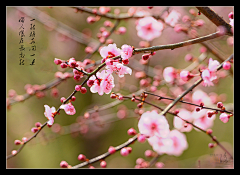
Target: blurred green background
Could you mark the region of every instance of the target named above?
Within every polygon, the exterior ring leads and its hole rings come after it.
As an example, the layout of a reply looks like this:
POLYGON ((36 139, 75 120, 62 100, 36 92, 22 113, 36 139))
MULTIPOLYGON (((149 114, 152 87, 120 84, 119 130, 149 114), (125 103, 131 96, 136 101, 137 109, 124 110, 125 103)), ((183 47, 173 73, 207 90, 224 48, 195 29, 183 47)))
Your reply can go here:
MULTIPOLYGON (((100 112, 100 119, 109 118, 102 127, 97 126, 90 120, 87 134, 74 133, 70 134, 76 123, 78 116, 82 116, 87 109, 90 109, 96 105, 100 106, 115 101, 107 95, 100 96, 97 94, 92 94, 87 87, 88 91, 85 95, 76 92, 76 100, 73 104, 77 110, 76 114, 72 116, 66 115, 63 111, 56 117, 55 122, 64 128, 60 133, 54 133, 51 128, 45 127, 35 139, 28 143, 18 155, 6 161, 6 168, 60 168, 59 164, 63 160, 67 161, 71 166, 80 163, 76 157, 81 153, 87 156, 89 159, 97 156, 107 151, 110 146, 116 146, 128 140, 131 137, 127 134, 127 130, 132 127, 138 131, 137 124, 137 115, 133 112, 137 104, 130 101, 125 101, 115 107, 100 112), (117 115, 117 111, 122 108, 127 108, 127 118, 120 120, 117 115)), ((97 41, 96 35, 106 19, 102 18, 93 24, 88 24, 85 19, 90 15, 86 13, 75 13, 73 8, 67 7, 31 7, 33 15, 40 11, 34 23, 36 35, 35 40, 37 48, 35 52, 35 66, 30 66, 31 61, 30 52, 26 51, 25 65, 19 66, 20 43, 19 28, 22 25, 17 21, 24 15, 26 23, 24 23, 26 35, 30 33, 30 19, 35 18, 28 16, 21 11, 21 7, 6 7, 7 11, 7 65, 6 63, 7 71, 6 94, 11 89, 15 90, 17 94, 21 95, 26 93, 24 86, 27 84, 44 84, 54 79, 54 75, 56 71, 63 71, 60 67, 55 65, 53 61, 55 57, 66 60, 73 56, 76 60, 82 60, 86 54, 84 51, 86 45, 80 43, 71 38, 56 31, 57 26, 50 28, 37 20, 42 18, 47 15, 77 31, 88 34, 97 41)), ((35 96, 30 98, 25 101, 13 105, 10 110, 7 110, 6 121, 6 145, 7 143, 6 155, 9 155, 13 149, 17 150, 19 146, 14 145, 14 140, 32 136, 31 128, 34 127, 35 122, 45 123, 46 119, 43 114, 45 104, 58 108, 61 104, 60 97, 68 97, 72 92, 77 83, 72 77, 57 86, 60 95, 56 98, 51 96, 51 90, 45 91, 45 97, 40 99, 35 96)), ((197 160, 201 160, 201 167, 227 167, 227 165, 217 165, 210 162, 211 157, 210 154, 225 154, 219 147, 208 149, 208 143, 212 142, 208 136, 194 130, 186 134, 189 147, 179 157, 164 155, 159 158, 159 161, 163 162, 166 168, 196 168, 198 164, 197 160)), ((163 68, 170 66, 180 69, 187 67, 191 63, 184 61, 185 54, 190 53, 196 57, 200 55, 200 44, 190 46, 173 50, 168 50, 158 51, 149 64, 152 67, 159 65, 163 68)), ((144 151, 151 148, 147 141, 144 143, 135 143, 131 145, 133 151, 128 157, 122 157, 118 151, 106 159, 108 168, 132 168, 136 165, 135 160, 140 157, 149 161, 152 159, 144 157, 144 151)), ((124 26, 128 29, 125 35, 118 35, 114 33, 110 36, 119 48, 123 44, 128 44, 137 48, 141 40, 136 33, 135 23, 136 19, 130 19, 121 21, 117 28, 124 26)), ((219 120, 219 113, 214 122, 213 133, 224 146, 232 153, 233 149, 233 117, 229 122, 225 124, 219 120)), ((224 93, 227 97, 224 104, 233 104, 233 77, 227 74, 227 78, 220 78, 218 84, 213 87, 204 87, 201 85, 195 89, 201 89, 207 93, 214 92, 219 95, 224 93)), ((170 27, 166 27, 160 37, 153 40, 152 45, 176 43, 190 38, 185 33, 177 33, 170 27)), ((233 53, 233 48, 227 44, 228 36, 224 36, 207 42, 213 44, 220 52, 224 59, 225 59, 233 53)), ((132 75, 126 75, 122 84, 123 88, 120 91, 118 85, 112 90, 126 95, 130 94, 128 87, 136 91, 139 87, 139 82, 134 76, 135 70, 132 75)), ((197 30, 200 36, 212 33, 216 31, 216 26, 211 23, 205 16, 201 15, 195 18, 205 20, 205 25, 197 30)), ((228 22, 228 13, 233 11, 233 7, 211 7, 228 22)), ((170 7, 170 10, 174 9, 182 14, 178 22, 182 23, 181 18, 185 15, 191 16, 188 11, 192 8, 198 10, 193 7, 170 7)), ((146 7, 135 7, 141 9, 158 14, 167 7, 155 7, 151 10, 146 7)), ((126 13, 130 7, 111 7, 111 14, 115 9, 119 9, 121 13, 126 13)), ((91 59, 96 60, 101 60, 100 54, 96 52, 91 59)), ((31 39, 26 36, 25 39, 25 47, 31 47, 27 44, 31 39)), ((208 53, 207 58, 217 59, 213 54, 208 53)), ((134 59, 141 60, 141 54, 134 55, 134 59)), ((167 115, 171 127, 173 116, 167 115)), ((115 83, 121 81, 118 77, 114 75, 115 83)), ((92 166, 99 167, 99 161, 92 166)), ((151 108, 145 104, 146 110, 151 108)))

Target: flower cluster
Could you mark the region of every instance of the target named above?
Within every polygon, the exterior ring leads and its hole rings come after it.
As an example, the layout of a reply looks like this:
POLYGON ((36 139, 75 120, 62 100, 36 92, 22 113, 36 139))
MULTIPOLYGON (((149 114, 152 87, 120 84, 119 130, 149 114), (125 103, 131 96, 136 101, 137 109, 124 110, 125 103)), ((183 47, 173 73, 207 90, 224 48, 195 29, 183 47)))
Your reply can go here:
POLYGON ((148 112, 143 113, 139 121, 138 126, 140 133, 148 137, 148 141, 149 143, 158 154, 162 154, 166 153, 166 154, 178 156, 181 155, 184 150, 187 149, 188 145, 186 140, 186 136, 177 130, 174 130, 170 131, 169 129, 169 125, 165 117, 161 115, 160 115, 155 111, 151 111, 153 112, 146 111, 148 112))
POLYGON ((103 95, 104 93, 109 94, 114 86, 115 86, 114 82, 114 78, 112 75, 113 72, 117 74, 120 77, 124 77, 124 74, 132 74, 132 70, 128 67, 123 65, 129 63, 129 59, 132 55, 133 48, 130 46, 125 44, 120 49, 116 47, 116 44, 108 44, 110 45, 103 47, 100 51, 100 55, 103 57, 102 62, 106 62, 106 70, 102 70, 101 72, 97 72, 96 75, 91 76, 88 81, 88 86, 91 87, 90 90, 93 93, 98 93, 99 95, 103 95), (121 55, 122 60, 121 61, 111 59, 113 58, 120 55, 121 55))
POLYGON ((209 60, 209 64, 207 69, 204 69, 201 75, 203 79, 203 85, 206 86, 212 86, 215 85, 211 82, 217 78, 216 74, 217 68, 220 64, 217 60, 213 60, 211 57, 209 60))
MULTIPOLYGON (((211 82, 216 79, 217 79, 217 75, 216 74, 217 68, 220 64, 217 60, 213 60, 211 57, 209 60, 208 68, 201 70, 201 76, 203 80, 203 86, 213 86, 215 85, 211 82)), ((166 67, 163 71, 163 76, 164 80, 168 83, 173 84, 174 82, 178 77, 178 71, 176 70, 172 67, 166 67)), ((195 75, 186 70, 182 70, 179 75, 181 80, 185 83, 186 82, 193 78, 193 77, 197 75, 196 73, 195 75)), ((231 65, 230 62, 226 62, 223 66, 224 69, 226 70, 230 69, 231 65)))

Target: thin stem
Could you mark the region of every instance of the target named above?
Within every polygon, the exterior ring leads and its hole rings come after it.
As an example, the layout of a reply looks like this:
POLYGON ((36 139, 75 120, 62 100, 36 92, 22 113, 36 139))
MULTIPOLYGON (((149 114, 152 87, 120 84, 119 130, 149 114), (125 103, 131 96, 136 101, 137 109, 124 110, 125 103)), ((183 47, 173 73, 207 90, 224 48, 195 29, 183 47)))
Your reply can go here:
MULTIPOLYGON (((205 130, 188 121, 184 119, 178 115, 173 112, 169 111, 165 112, 168 113, 177 117, 181 119, 185 122, 192 125, 195 128, 201 131, 206 134, 210 137, 211 137, 212 140, 218 144, 216 145, 218 145, 229 155, 232 160, 233 158, 233 157, 230 152, 227 151, 225 147, 223 147, 217 139, 212 134, 208 134, 207 131, 208 130, 205 130)), ((135 97, 135 100, 145 103, 163 111, 164 110, 160 107, 149 102, 145 100, 140 99, 135 97)), ((131 99, 131 97, 125 96, 122 97, 124 98, 131 99)), ((161 116, 161 113, 160 114, 161 116)))
MULTIPOLYGON (((216 111, 229 113, 233 114, 234 113, 226 110, 225 110, 214 108, 203 106, 199 105, 189 102, 181 100, 179 100, 179 102, 195 106, 200 107, 203 109, 210 109, 216 111)), ((159 100, 163 99, 172 100, 172 101, 175 99, 171 98, 165 97, 158 95, 148 92, 144 91, 144 93, 155 96, 161 98, 159 100)))
POLYGON ((204 36, 189 40, 173 44, 164 45, 160 45, 144 48, 134 49, 134 50, 133 54, 143 52, 151 52, 161 50, 169 49, 174 50, 172 49, 183 47, 194 44, 199 43, 212 39, 222 36, 220 34, 219 36, 219 31, 205 36, 204 36))
MULTIPOLYGON (((89 160, 79 164, 72 167, 70 168, 75 169, 80 168, 82 167, 93 163, 106 158, 107 157, 111 155, 109 152, 107 152, 103 154, 89 160)), ((118 151, 125 147, 126 147, 132 143, 137 140, 138 136, 139 135, 136 135, 124 143, 120 145, 115 147, 115 150, 118 151)))
MULTIPOLYGON (((164 115, 177 103, 187 94, 191 91, 203 81, 202 77, 198 80, 190 87, 180 95, 171 103, 162 111, 160 115, 164 115)), ((224 63, 231 60, 232 58, 233 60, 233 53, 232 55, 218 66, 217 71, 221 69, 224 63)))

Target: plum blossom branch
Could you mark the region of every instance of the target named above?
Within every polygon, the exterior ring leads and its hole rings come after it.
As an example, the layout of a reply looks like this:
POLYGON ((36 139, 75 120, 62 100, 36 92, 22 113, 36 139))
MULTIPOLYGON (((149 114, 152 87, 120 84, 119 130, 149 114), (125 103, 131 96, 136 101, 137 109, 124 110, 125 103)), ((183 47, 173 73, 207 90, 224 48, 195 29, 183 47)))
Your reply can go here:
POLYGON ((133 54, 137 53, 146 52, 152 52, 160 50, 170 49, 172 50, 178 48, 183 47, 194 44, 199 43, 212 39, 216 38, 222 35, 219 35, 219 32, 217 32, 204 36, 189 40, 177 43, 165 45, 159 45, 145 48, 135 49, 134 50, 133 54))
MULTIPOLYGON (((161 112, 161 115, 165 115, 174 105, 178 102, 187 94, 191 91, 203 81, 202 77, 198 80, 190 87, 184 92, 180 95, 171 103, 161 112)), ((232 58, 233 60, 233 54, 221 64, 217 67, 217 71, 221 69, 224 63, 231 60, 232 58)))
POLYGON ((142 15, 129 15, 128 13, 124 13, 117 15, 112 14, 108 13, 102 13, 94 9, 93 9, 86 7, 81 7, 73 6, 75 7, 71 7, 78 10, 79 11, 81 11, 91 14, 103 17, 110 19, 115 19, 120 20, 134 18, 140 18, 145 16, 142 15))
MULTIPOLYGON (((185 101, 181 100, 179 100, 179 102, 195 106, 199 107, 203 109, 210 109, 216 111, 222 112, 226 112, 232 114, 234 113, 230 111, 223 109, 225 110, 214 108, 209 107, 200 105, 185 101)), ((144 93, 158 97, 159 97, 158 100, 165 99, 174 101, 173 100, 175 99, 171 98, 165 97, 158 95, 148 92, 144 91, 144 93)))
MULTIPOLYGON (((80 168, 87 165, 91 164, 100 160, 102 160, 111 155, 111 153, 109 152, 107 152, 103 154, 91 159, 84 162, 80 164, 76 165, 70 168, 75 169, 80 168)), ((137 140, 138 136, 139 135, 135 135, 135 136, 129 139, 129 140, 122 144, 115 147, 113 148, 117 151, 121 150, 122 148, 126 147, 132 143, 137 140)))
MULTIPOLYGON (((168 113, 175 116, 179 118, 185 122, 191 125, 197 129, 210 136, 213 141, 218 145, 229 155, 232 160, 233 158, 233 157, 226 148, 222 145, 220 143, 215 136, 212 135, 212 131, 208 130, 205 130, 197 126, 191 122, 187 121, 189 120, 184 119, 174 112, 172 112, 168 110, 165 114, 168 113)), ((145 100, 145 97, 142 99, 134 97, 135 100, 134 101, 136 100, 140 102, 145 103, 154 107, 161 110, 162 111, 163 111, 165 110, 160 107, 152 103, 145 100)), ((123 98, 132 99, 132 97, 124 96, 122 96, 123 98)), ((154 159, 158 159, 158 156, 154 158, 154 159)), ((163 112, 159 113, 162 114, 162 113, 163 112)), ((145 93, 144 91, 143 94, 145 93)))

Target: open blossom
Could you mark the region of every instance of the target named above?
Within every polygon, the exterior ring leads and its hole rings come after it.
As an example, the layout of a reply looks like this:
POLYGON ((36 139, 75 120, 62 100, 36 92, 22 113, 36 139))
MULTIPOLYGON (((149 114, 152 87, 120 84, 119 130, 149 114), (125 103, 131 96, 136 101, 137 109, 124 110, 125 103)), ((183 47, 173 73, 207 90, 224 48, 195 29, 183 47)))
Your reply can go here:
POLYGON ((206 86, 213 86, 213 85, 212 81, 216 79, 217 78, 216 74, 217 68, 220 64, 217 60, 213 60, 211 57, 209 60, 209 64, 207 69, 203 70, 202 74, 201 75, 203 79, 203 85, 206 86))
POLYGON ((182 117, 180 118, 176 116, 175 116, 173 121, 174 127, 180 131, 181 132, 190 132, 192 130, 193 126, 191 124, 187 123, 181 119, 184 119, 190 122, 192 122, 193 118, 192 117, 192 113, 189 111, 183 108, 179 110, 178 116, 182 117))
POLYGON ((229 120, 230 116, 228 114, 224 113, 222 113, 219 117, 219 118, 223 123, 227 123, 229 120))
POLYGON ((163 76, 166 82, 171 83, 173 82, 176 77, 176 72, 174 68, 172 67, 166 67, 163 72, 163 76))
POLYGON ((195 91, 194 91, 192 95, 192 102, 196 104, 200 104, 201 102, 204 103, 205 106, 209 106, 213 104, 211 98, 206 93, 199 89, 195 91))
MULTIPOLYGON (((192 112, 192 116, 194 121, 193 120, 193 124, 199 127, 200 128, 205 130, 212 127, 213 125, 214 120, 216 116, 217 115, 213 114, 210 119, 208 116, 208 110, 206 109, 201 109, 201 110, 197 112, 196 110, 192 112)), ((198 132, 198 129, 197 128, 193 128, 196 129, 198 132)))
POLYGON ((151 112, 148 111, 142 114, 140 119, 138 123, 138 126, 140 133, 145 135, 146 136, 151 137, 155 135, 159 136, 160 137, 167 137, 169 133, 169 125, 166 119, 163 115, 159 115, 156 111, 153 111, 151 112))
POLYGON ((128 59, 132 56, 133 48, 129 45, 125 44, 121 46, 122 52, 121 51, 121 56, 123 60, 128 59))
POLYGON ((138 36, 143 39, 149 41, 153 40, 155 38, 159 37, 161 34, 163 29, 163 25, 162 22, 158 21, 152 17, 148 16, 150 17, 145 17, 138 20, 138 24, 136 25, 137 33, 138 36))
POLYGON ((121 49, 117 48, 116 44, 115 43, 113 44, 109 44, 108 46, 104 46, 100 51, 100 54, 102 58, 106 60, 106 59, 115 57, 122 54, 120 53, 122 52, 121 49))
POLYGON ((116 62, 112 62, 112 64, 108 64, 108 62, 106 67, 107 69, 106 71, 111 74, 111 73, 115 72, 117 73, 119 77, 124 77, 124 74, 130 74, 131 76, 132 72, 132 69, 128 67, 123 65, 122 63, 116 62))
POLYGON ((188 148, 188 144, 185 135, 177 130, 171 130, 167 138, 162 138, 155 135, 155 136, 149 138, 148 140, 149 144, 153 147, 153 150, 157 152, 159 155, 164 154, 164 153, 169 155, 180 156, 183 152, 185 150, 188 148))
POLYGON ((60 106, 60 109, 65 109, 63 110, 67 113, 66 114, 70 115, 74 115, 76 112, 75 108, 74 107, 71 103, 67 103, 69 104, 64 104, 60 106))
POLYGON ((44 114, 49 121, 46 123, 51 126, 54 122, 54 117, 53 119, 54 115, 53 113, 57 111, 56 110, 55 107, 50 108, 48 105, 44 105, 45 109, 45 110, 44 114))
POLYGON ((115 86, 114 82, 114 78, 111 73, 106 72, 106 70, 101 71, 103 72, 98 72, 97 71, 96 76, 91 76, 89 80, 94 80, 94 82, 90 89, 91 92, 94 93, 98 92, 99 95, 103 95, 104 93, 109 94, 114 86, 115 86), (97 75, 97 79, 96 77, 97 75))
POLYGON ((181 14, 176 11, 177 10, 172 10, 168 16, 164 19, 166 23, 172 26, 173 27, 174 27, 181 15, 181 14))

